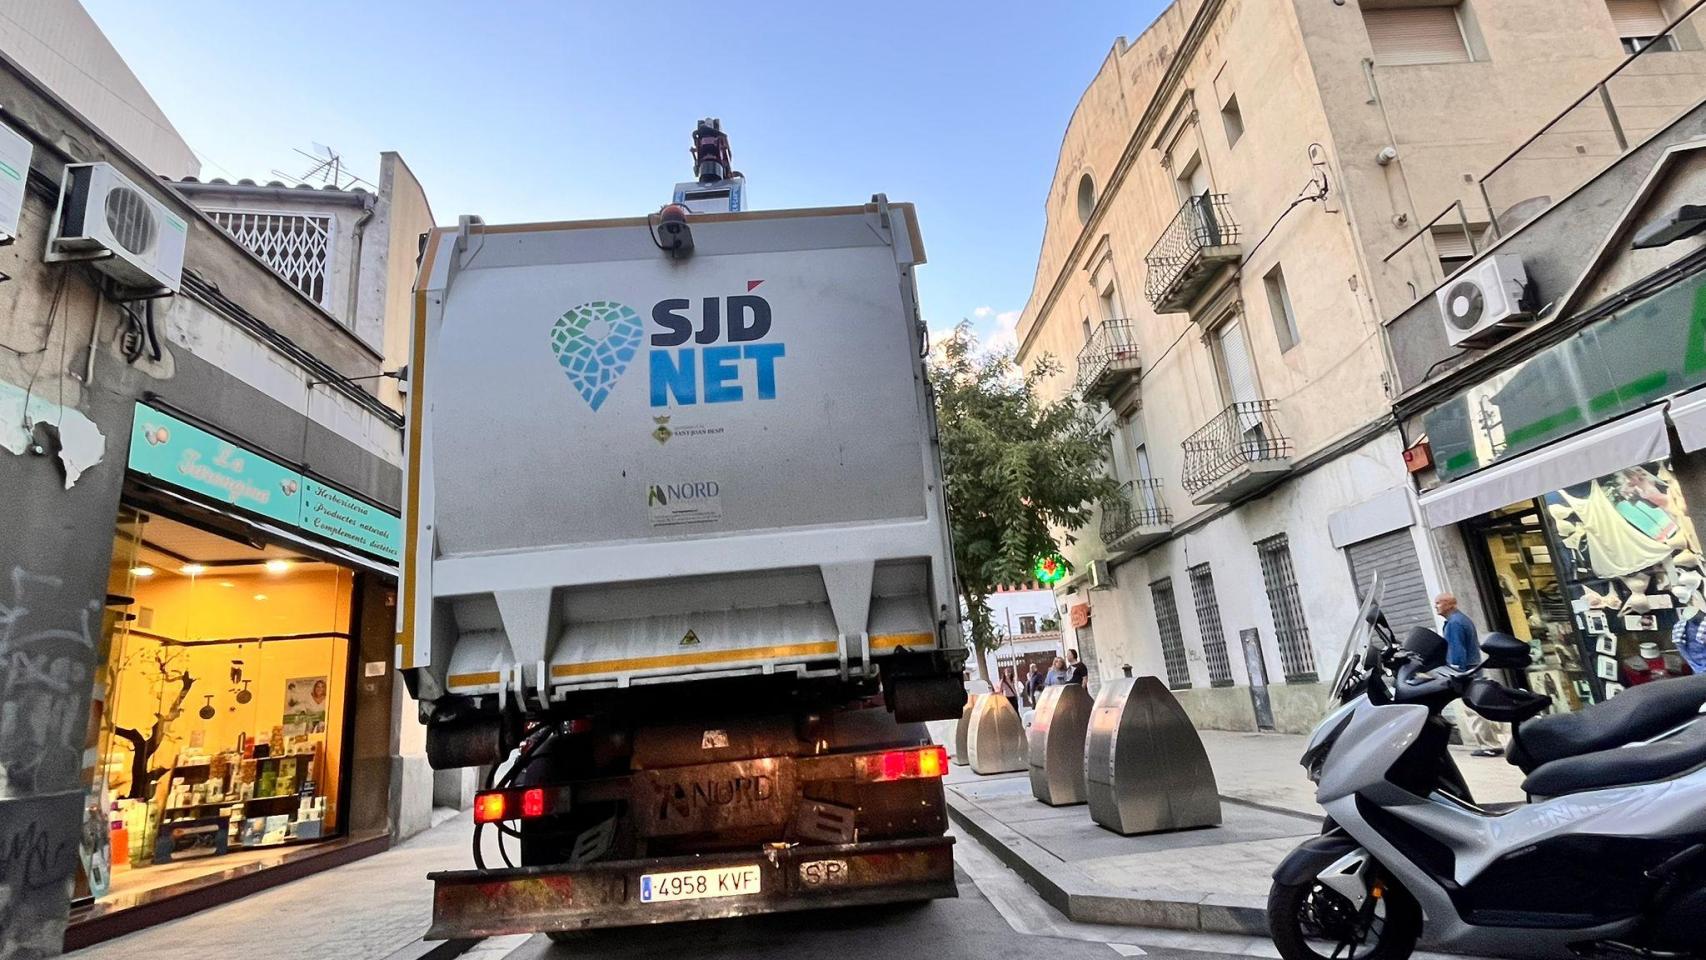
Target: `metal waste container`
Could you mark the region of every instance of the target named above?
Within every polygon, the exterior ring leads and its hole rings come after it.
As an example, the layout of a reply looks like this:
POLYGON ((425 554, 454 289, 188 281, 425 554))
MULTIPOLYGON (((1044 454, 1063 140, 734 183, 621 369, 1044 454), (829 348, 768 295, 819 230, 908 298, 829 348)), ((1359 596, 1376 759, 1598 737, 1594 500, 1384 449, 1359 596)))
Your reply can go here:
POLYGON ((955 728, 951 762, 963 766, 970 764, 970 756, 968 746, 968 738, 972 717, 978 701, 988 694, 968 693, 967 699, 955 728))
POLYGON ((1085 778, 1085 741, 1094 702, 1082 684, 1072 683, 1045 688, 1035 710, 1028 733, 1028 752, 1030 779, 1033 795, 1042 802, 1055 806, 1083 803, 1086 799, 1085 778))
POLYGON ((1220 825, 1221 809, 1214 775, 1198 734, 1178 702, 1156 677, 1113 679, 1104 686, 1094 704, 1085 743, 1086 790, 1092 818, 1098 824, 1123 835, 1220 825))
POLYGON ((1006 697, 996 694, 980 696, 970 718, 967 739, 967 753, 970 765, 974 772, 982 775, 1025 770, 1027 766, 1025 736, 1022 722, 1016 710, 1006 697))

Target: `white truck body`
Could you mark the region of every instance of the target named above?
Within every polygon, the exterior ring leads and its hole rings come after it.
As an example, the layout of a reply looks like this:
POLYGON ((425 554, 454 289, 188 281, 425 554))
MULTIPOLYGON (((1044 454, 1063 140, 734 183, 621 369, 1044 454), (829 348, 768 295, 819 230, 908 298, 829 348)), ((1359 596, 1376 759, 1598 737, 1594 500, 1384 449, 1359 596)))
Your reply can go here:
POLYGON ((917 313, 912 267, 924 260, 911 206, 877 200, 863 207, 694 216, 694 255, 674 260, 657 248, 646 218, 512 226, 485 225, 474 219, 431 233, 423 250, 408 387, 405 556, 397 660, 421 701, 453 696, 501 710, 543 711, 574 692, 750 674, 849 679, 872 678, 888 656, 927 650, 963 657, 933 412, 922 357, 927 335, 917 313))

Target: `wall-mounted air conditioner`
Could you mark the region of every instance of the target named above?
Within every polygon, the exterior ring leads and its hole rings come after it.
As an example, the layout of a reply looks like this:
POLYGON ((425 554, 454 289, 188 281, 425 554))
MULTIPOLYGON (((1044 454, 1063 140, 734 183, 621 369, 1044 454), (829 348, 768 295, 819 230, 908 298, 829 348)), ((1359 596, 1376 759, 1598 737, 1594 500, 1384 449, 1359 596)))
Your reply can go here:
POLYGON ((1471 266, 1435 293, 1444 324, 1448 341, 1453 346, 1487 346, 1533 320, 1533 293, 1527 273, 1520 257, 1512 255, 1492 255, 1484 258, 1471 266))
POLYGON ((1111 589, 1114 585, 1114 580, 1108 562, 1104 560, 1095 560, 1089 564, 1089 589, 1094 590, 1111 589))
POLYGON ((188 223, 120 173, 111 165, 105 162, 66 165, 59 200, 50 229, 46 261, 83 260, 112 277, 124 288, 120 296, 141 298, 176 293, 180 286, 188 223))

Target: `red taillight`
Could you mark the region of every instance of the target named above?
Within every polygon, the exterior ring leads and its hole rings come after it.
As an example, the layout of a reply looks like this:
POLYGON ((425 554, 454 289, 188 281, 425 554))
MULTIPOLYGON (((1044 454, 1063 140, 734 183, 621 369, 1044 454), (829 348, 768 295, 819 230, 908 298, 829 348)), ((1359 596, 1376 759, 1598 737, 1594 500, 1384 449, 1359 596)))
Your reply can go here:
POLYGON ((936 778, 944 776, 947 768, 946 750, 938 745, 919 749, 892 751, 860 757, 860 771, 864 778, 873 781, 888 781, 919 778, 936 778))
POLYGON ((476 795, 474 807, 475 823, 487 823, 496 822, 506 819, 506 795, 502 792, 483 792, 476 795))
POLYGON ((542 787, 533 787, 519 790, 481 792, 476 795, 474 811, 476 823, 489 823, 507 820, 530 819, 545 816, 551 813, 560 800, 555 794, 542 787))

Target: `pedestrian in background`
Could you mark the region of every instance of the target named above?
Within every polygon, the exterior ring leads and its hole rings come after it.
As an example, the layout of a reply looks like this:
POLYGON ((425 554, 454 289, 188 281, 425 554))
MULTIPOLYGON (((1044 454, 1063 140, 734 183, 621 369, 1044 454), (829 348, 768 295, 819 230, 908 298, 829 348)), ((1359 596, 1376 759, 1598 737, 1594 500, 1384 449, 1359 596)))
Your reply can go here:
POLYGON ((1014 677, 1013 669, 1009 666, 1001 669, 999 684, 997 692, 1010 702, 1017 714, 1019 708, 1019 689, 1014 677))
MULTIPOLYGON (((1442 632, 1447 642, 1447 663, 1451 668, 1461 671, 1478 670, 1483 659, 1478 639, 1478 632, 1472 620, 1458 608, 1457 599, 1453 593, 1445 592, 1438 595, 1434 602, 1436 613, 1443 618, 1442 632)), ((1467 736, 1466 740, 1477 745, 1471 755, 1479 757, 1496 757, 1504 754, 1500 726, 1458 703, 1452 707, 1467 736)))
POLYGON ((1061 685, 1072 682, 1072 675, 1065 659, 1061 657, 1056 657, 1045 679, 1045 686, 1052 686, 1061 685))
POLYGON ((1068 649, 1066 660, 1071 672, 1071 682, 1082 684, 1086 682, 1088 674, 1088 667, 1079 660, 1078 652, 1074 649, 1068 649))
POLYGON ((1028 672, 1025 682, 1025 696, 1028 705, 1034 708, 1039 702, 1045 683, 1045 677, 1036 663, 1029 663, 1028 672))

